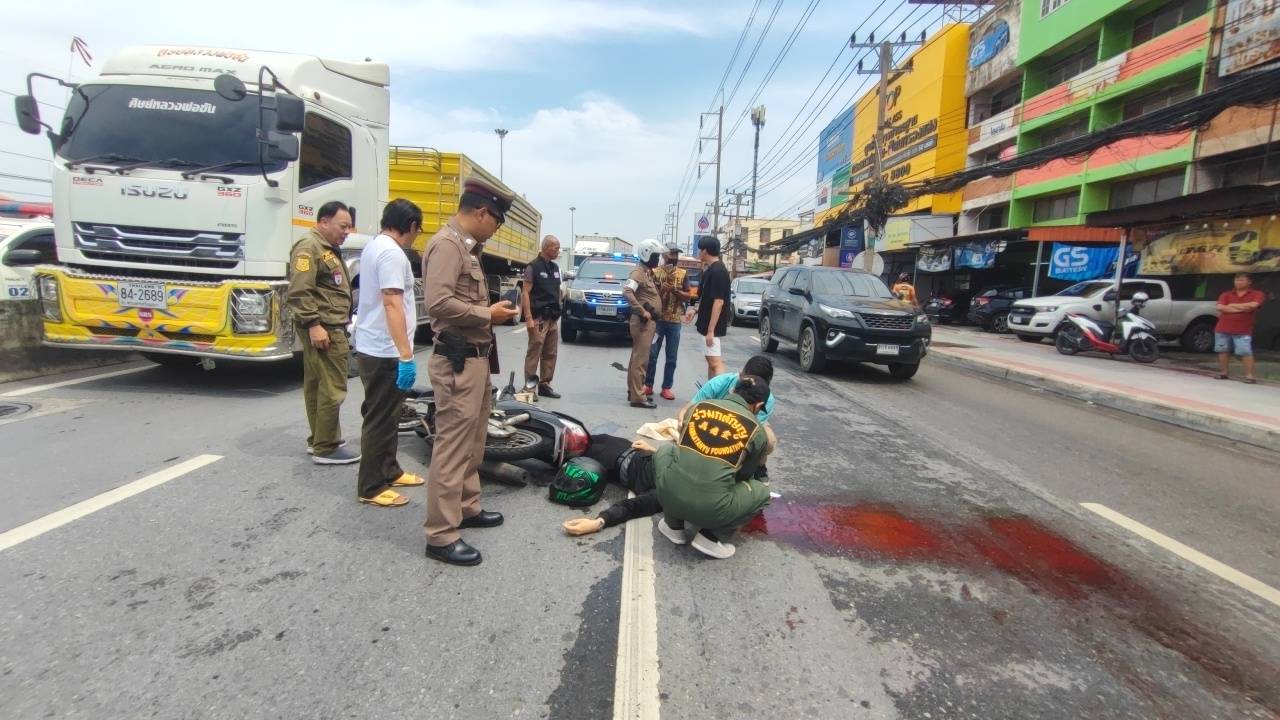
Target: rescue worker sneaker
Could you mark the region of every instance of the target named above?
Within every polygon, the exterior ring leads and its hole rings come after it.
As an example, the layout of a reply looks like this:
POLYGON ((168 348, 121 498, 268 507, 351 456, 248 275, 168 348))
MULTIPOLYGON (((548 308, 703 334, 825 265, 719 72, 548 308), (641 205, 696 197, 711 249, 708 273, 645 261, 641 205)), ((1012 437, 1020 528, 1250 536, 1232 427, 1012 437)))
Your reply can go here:
POLYGON ((678 529, 672 528, 667 522, 666 517, 660 519, 657 527, 660 533, 674 544, 679 545, 684 545, 688 543, 684 533, 683 525, 678 529))
POLYGON ((312 456, 313 463, 321 465, 345 465, 357 463, 361 458, 360 453, 351 451, 343 447, 339 447, 329 453, 323 455, 317 454, 312 456))
MULTIPOLYGON (((314 455, 314 449, 312 445, 308 444, 306 449, 307 455, 314 455)), ((347 446, 347 440, 343 440, 338 443, 337 447, 341 448, 347 446)))
POLYGON ((735 555, 736 549, 734 545, 720 541, 714 534, 706 530, 700 530, 694 537, 691 544, 693 548, 710 557, 718 559, 727 559, 735 555))
POLYGON ((660 394, 663 399, 671 401, 671 400, 675 400, 675 396, 673 392, 670 388, 663 388, 660 394))

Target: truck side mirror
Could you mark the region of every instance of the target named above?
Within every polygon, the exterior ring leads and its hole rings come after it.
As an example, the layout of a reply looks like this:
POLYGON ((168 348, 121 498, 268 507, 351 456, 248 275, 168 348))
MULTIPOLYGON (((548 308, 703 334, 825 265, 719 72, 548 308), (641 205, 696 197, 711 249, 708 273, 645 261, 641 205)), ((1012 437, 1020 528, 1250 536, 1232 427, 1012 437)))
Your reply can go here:
POLYGON ((34 249, 15 249, 8 252, 4 258, 4 264, 11 267, 22 267, 39 265, 46 262, 45 256, 40 250, 34 249))
POLYGON ((14 107, 20 129, 27 134, 39 134, 43 125, 40 118, 38 103, 32 95, 22 95, 14 98, 14 107))
POLYGON ((292 162, 298 159, 300 155, 300 143, 299 138, 291 134, 285 134, 271 130, 268 134, 267 149, 267 156, 269 160, 275 161, 292 162))
POLYGON ((277 94, 275 98, 276 110, 276 130, 282 133, 298 133, 303 131, 305 118, 305 102, 300 98, 287 94, 277 94))

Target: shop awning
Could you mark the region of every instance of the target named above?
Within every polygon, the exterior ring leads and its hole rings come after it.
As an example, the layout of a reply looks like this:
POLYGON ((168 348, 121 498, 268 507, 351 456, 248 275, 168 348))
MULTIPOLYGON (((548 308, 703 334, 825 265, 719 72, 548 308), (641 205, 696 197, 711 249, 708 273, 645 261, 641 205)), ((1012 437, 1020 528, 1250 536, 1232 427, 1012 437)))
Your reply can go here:
POLYGON ((946 237, 942 237, 912 244, 905 250, 911 250, 918 246, 929 245, 938 245, 976 241, 1004 240, 1010 242, 1026 240, 1027 230, 1020 228, 1003 228, 992 230, 982 231, 968 234, 946 237))
POLYGON ((1175 223, 1207 218, 1223 218, 1266 214, 1280 211, 1280 186, 1249 185, 1210 190, 1169 200, 1124 208, 1091 213, 1086 216, 1086 224, 1092 228, 1125 228, 1144 225, 1175 223))
POLYGON ((1121 235, 1121 229, 1112 226, 1098 227, 1076 226, 1056 226, 1052 227, 1035 227, 1027 230, 1027 239, 1034 242, 1100 243, 1109 244, 1119 243, 1121 235))

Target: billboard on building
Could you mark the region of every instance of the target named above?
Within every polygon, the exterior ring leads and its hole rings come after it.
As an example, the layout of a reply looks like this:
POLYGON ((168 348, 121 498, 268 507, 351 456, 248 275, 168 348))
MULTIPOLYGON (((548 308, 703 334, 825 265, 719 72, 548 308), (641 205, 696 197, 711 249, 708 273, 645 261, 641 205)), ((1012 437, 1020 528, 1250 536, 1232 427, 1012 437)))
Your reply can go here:
POLYGON ((1192 274, 1223 274, 1241 272, 1280 272, 1280 221, 1265 216, 1223 222, 1134 230, 1135 246, 1141 248, 1141 274, 1162 276, 1192 274))
MULTIPOLYGON (((965 83, 969 56, 969 26, 963 22, 947 26, 901 64, 910 63, 911 70, 898 74, 888 86, 886 120, 890 129, 884 133, 883 170, 887 182, 915 182, 964 169, 967 143, 965 83)), ((878 105, 878 89, 872 89, 857 102, 853 125, 854 140, 849 193, 855 194, 864 188, 874 175, 876 150, 875 133, 878 105)), ((961 192, 916 197, 900 212, 907 213, 930 209, 936 214, 953 213, 960 211, 961 192)))
POLYGON ((1219 76, 1225 76, 1266 63, 1280 58, 1280 4, 1273 0, 1227 0, 1219 65, 1219 76))
POLYGON ((971 27, 966 94, 970 95, 1017 69, 1016 60, 1020 24, 1021 0, 1009 0, 1001 6, 987 13, 971 27))
POLYGON ((919 215, 906 217, 890 217, 886 223, 882 236, 875 239, 874 246, 877 252, 892 252, 906 249, 911 245, 954 236, 954 222, 950 215, 919 215))
POLYGON ((843 205, 847 198, 849 171, 852 153, 853 137, 854 107, 850 107, 832 120, 820 134, 817 172, 818 192, 816 208, 818 212, 843 205))

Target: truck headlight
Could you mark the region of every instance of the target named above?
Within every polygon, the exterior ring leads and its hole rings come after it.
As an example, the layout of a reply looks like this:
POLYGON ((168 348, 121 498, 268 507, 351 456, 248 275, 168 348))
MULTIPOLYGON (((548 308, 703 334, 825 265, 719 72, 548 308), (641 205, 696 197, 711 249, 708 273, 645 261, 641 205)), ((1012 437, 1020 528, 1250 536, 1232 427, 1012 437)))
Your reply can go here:
POLYGON ((922 326, 930 324, 930 320, 927 314, 922 313, 916 316, 916 324, 922 326))
POLYGON ((851 319, 855 317, 854 313, 846 309, 834 307, 819 303, 818 306, 822 312, 833 318, 838 318, 851 319))
POLYGON ((271 295, 269 291, 247 290, 233 290, 231 309, 233 325, 233 331, 237 333, 264 333, 271 330, 271 295))
POLYGON ((567 293, 568 301, 585 301, 585 291, 578 289, 569 288, 567 293))
POLYGON ((1047 307, 1042 307, 1037 310, 1037 312, 1051 313, 1059 310, 1059 306, 1049 306, 1047 307))
POLYGON ((57 278, 49 275, 38 275, 37 289, 41 300, 44 319, 53 322, 62 322, 62 314, 60 305, 57 278))

